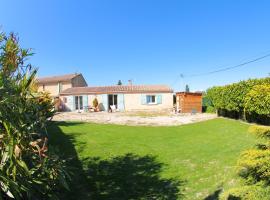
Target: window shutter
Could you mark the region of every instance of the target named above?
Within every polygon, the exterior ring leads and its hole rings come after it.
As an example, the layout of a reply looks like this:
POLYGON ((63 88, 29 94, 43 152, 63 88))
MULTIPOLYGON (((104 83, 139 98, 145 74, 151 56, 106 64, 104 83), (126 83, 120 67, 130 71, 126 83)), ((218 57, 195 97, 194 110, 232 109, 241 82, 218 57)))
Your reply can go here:
POLYGON ((124 111, 125 110, 124 99, 124 94, 118 94, 117 96, 117 100, 118 108, 120 111, 124 111))
POLYGON ((108 111, 108 95, 106 94, 102 94, 102 103, 104 108, 102 108, 106 111, 108 111))
POLYGON ((143 95, 142 93, 141 98, 141 103, 142 105, 146 105, 147 104, 146 95, 143 95))
POLYGON ((83 95, 83 110, 87 105, 88 107, 88 95, 83 95))
POLYGON ((76 103, 75 98, 77 97, 73 96, 72 97, 72 111, 75 111, 76 109, 76 103))
POLYGON ((162 95, 158 94, 160 95, 157 95, 157 104, 162 104, 162 95))
POLYGON ((72 111, 75 110, 75 102, 74 98, 76 97, 73 96, 68 96, 67 98, 67 102, 66 106, 67 104, 67 109, 68 111, 72 111))

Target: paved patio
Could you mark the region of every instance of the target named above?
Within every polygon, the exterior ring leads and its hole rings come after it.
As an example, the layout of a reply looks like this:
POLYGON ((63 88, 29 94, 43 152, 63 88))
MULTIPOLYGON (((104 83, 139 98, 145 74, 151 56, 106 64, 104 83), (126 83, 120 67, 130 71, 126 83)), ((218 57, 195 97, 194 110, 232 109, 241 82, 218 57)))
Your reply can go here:
POLYGON ((216 114, 205 114, 207 113, 199 114, 172 114, 152 116, 142 115, 134 113, 113 113, 101 112, 89 113, 67 112, 57 113, 52 120, 57 121, 78 121, 108 124, 132 125, 139 126, 174 126, 191 123, 203 121, 216 118, 216 114))

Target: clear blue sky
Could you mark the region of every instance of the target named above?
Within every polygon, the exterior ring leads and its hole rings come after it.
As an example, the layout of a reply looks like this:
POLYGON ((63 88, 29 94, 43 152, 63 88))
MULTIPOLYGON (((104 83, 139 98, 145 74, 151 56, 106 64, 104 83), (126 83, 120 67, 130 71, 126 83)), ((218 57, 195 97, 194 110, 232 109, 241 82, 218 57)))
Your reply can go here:
MULTIPOLYGON (((72 0, 2 0, 0 10, 0 23, 4 31, 18 33, 23 47, 32 48, 36 54, 30 60, 33 65, 39 68, 39 76, 43 76, 79 72, 83 73, 89 85, 107 85, 116 84, 120 78, 126 84, 128 79, 133 79, 134 84, 172 84, 181 72, 185 75, 210 71, 224 67, 236 65, 242 62, 270 52, 270 1, 222 0, 205 1, 179 0, 174 1, 166 0, 161 1, 155 0, 98 0, 92 1, 72 0)), ((206 76, 194 77, 186 77, 177 81, 172 87, 176 90, 182 90, 185 83, 190 85, 191 90, 202 90, 214 85, 221 85, 240 80, 257 77, 266 77, 270 72, 270 57, 238 69, 206 76)))

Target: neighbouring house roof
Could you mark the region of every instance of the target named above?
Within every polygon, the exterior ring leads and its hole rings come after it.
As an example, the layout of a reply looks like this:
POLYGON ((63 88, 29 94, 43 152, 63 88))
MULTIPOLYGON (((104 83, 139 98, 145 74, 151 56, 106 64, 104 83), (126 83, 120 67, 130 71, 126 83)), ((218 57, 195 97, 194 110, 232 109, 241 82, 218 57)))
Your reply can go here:
POLYGON ((56 76, 44 77, 38 78, 37 80, 38 84, 54 83, 63 82, 69 82, 74 78, 77 76, 81 75, 82 74, 75 73, 73 74, 68 74, 56 76))
POLYGON ((169 86, 163 85, 117 85, 115 86, 108 86, 88 87, 83 87, 69 88, 61 92, 61 95, 68 95, 87 94, 107 94, 126 93, 173 93, 173 91, 169 86))

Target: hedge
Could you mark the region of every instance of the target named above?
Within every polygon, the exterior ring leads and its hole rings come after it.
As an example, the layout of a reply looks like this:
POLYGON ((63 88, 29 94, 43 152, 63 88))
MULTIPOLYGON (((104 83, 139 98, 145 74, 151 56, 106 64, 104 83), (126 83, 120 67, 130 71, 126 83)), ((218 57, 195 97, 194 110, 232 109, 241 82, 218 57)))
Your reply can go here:
POLYGON ((246 110, 246 112, 250 113, 254 112, 261 115, 269 115, 270 111, 270 85, 265 84, 263 85, 258 85, 253 87, 246 96, 245 99, 245 104, 244 106, 246 110))
POLYGON ((234 118, 238 118, 261 123, 268 124, 270 120, 270 77, 266 78, 256 79, 251 79, 228 85, 222 86, 216 86, 211 88, 206 91, 206 96, 211 102, 217 111, 219 115, 234 118))

